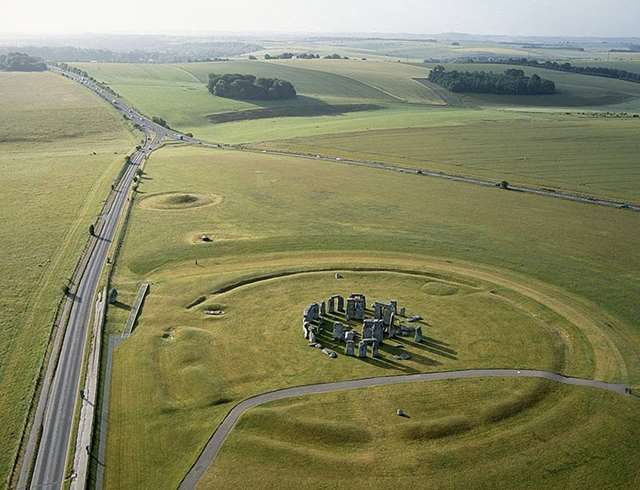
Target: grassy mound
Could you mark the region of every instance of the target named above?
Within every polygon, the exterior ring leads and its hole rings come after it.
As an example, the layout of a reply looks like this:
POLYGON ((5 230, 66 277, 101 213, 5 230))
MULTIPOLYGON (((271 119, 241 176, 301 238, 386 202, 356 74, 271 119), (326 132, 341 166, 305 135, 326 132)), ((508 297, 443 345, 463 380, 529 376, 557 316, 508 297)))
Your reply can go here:
POLYGON ((215 205, 220 203, 223 199, 221 196, 210 194, 180 193, 176 192, 170 193, 163 193, 146 196, 140 201, 140 206, 148 209, 161 210, 177 210, 215 205))

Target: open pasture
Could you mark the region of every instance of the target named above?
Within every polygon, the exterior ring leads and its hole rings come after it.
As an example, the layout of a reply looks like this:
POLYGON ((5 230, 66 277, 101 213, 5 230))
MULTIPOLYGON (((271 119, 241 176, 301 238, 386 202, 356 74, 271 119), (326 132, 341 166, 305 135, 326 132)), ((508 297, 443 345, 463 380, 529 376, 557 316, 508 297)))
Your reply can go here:
POLYGON ((311 396, 271 403, 252 410, 240 420, 198 488, 243 487, 278 488, 298 488, 303 485, 315 488, 347 487, 362 489, 378 487, 415 488, 427 481, 430 488, 471 487, 478 488, 516 488, 565 487, 634 488, 638 471, 627 463, 639 451, 640 423, 637 416, 637 402, 614 395, 532 380, 488 380, 432 382, 311 396), (408 417, 396 417, 395 409, 402 407, 408 417))
MULTIPOLYGON (((273 388, 383 374, 488 366, 539 367, 597 379, 640 382, 636 359, 638 350, 637 305, 632 299, 637 288, 638 254, 633 252, 635 214, 338 164, 252 153, 175 147, 156 153, 148 163, 115 279, 121 305, 109 310, 108 329, 120 332, 139 281, 149 280, 152 286, 134 334, 115 351, 106 469, 108 487, 176 487, 225 413, 242 398, 273 388), (361 292, 371 299, 397 298, 412 313, 424 315, 427 343, 390 342, 379 361, 363 361, 340 355, 335 361, 306 345, 300 325, 303 307, 332 293, 361 292), (165 193, 217 197, 214 204, 192 206, 192 200, 169 210, 146 206, 145 202, 165 193), (411 360, 399 361, 393 357, 401 349, 411 354, 411 360), (606 253, 611 242, 618 243, 619 253, 614 256, 606 253), (222 315, 206 315, 205 310, 220 310, 222 315), (335 279, 334 271, 342 271, 344 279, 335 279), (581 225, 587 218, 592 225, 588 230, 581 225), (199 240, 206 233, 212 242, 199 240)), ((504 401, 476 393, 484 413, 501 412, 511 402, 517 409, 496 426, 479 420, 463 421, 478 444, 487 444, 491 437, 507 437, 518 416, 532 418, 531 430, 542 430, 548 417, 542 407, 557 406, 566 412, 576 399, 573 391, 544 391, 537 404, 527 406, 538 385, 524 383, 504 401)), ((398 432, 396 437, 419 437, 412 450, 418 452, 436 430, 420 418, 412 430, 398 432)), ((249 452, 240 433, 223 468, 239 463, 237 455, 244 452, 262 465, 262 442, 249 452)), ((588 420, 594 397, 587 394, 577 407, 579 420, 588 420)), ((634 427, 627 417, 609 421, 612 436, 634 427)), ((317 449, 305 444, 294 460, 308 451, 319 454, 341 444, 339 437, 317 449)), ((337 448, 366 459, 367 450, 357 443, 337 448)), ((365 436, 367 444, 376 441, 384 454, 392 454, 396 438, 386 446, 374 436, 365 436)), ((214 471, 211 482, 237 484, 243 477, 236 471, 223 481, 214 471)), ((468 453, 455 437, 447 452, 454 458, 468 453)), ((407 399, 407 407, 430 406, 417 394, 407 399)), ((281 459, 267 477, 274 479, 285 463, 281 459)), ((320 425, 337 426, 317 413, 320 425)), ((278 424, 273 426, 276 442, 282 435, 278 424)), ((286 440, 274 454, 280 459, 286 440)), ((598 448, 592 445, 583 450, 589 455, 598 448)), ((263 423, 248 424, 264 432, 263 423)), ((257 474, 246 473, 247 483, 257 474)), ((578 432, 577 424, 565 429, 578 432)))
POLYGON ((0 299, 0 429, 0 480, 4 480, 11 468, 34 389, 36 377, 48 342, 56 307, 62 296, 62 289, 71 273, 86 240, 88 227, 93 221, 126 154, 137 141, 119 116, 106 104, 78 85, 52 73, 1 73, 0 79, 0 181, 3 185, 0 200, 0 240, 2 248, 0 275, 3 279, 3 293, 0 299))
POLYGON ((406 167, 422 168, 517 183, 640 202, 640 165, 637 157, 640 152, 640 118, 608 118, 576 114, 565 115, 538 113, 521 114, 508 119, 502 113, 486 111, 476 112, 460 111, 455 119, 451 113, 449 118, 430 117, 430 127, 393 129, 321 135, 311 137, 270 141, 255 145, 259 149, 281 150, 291 152, 390 163, 406 167))

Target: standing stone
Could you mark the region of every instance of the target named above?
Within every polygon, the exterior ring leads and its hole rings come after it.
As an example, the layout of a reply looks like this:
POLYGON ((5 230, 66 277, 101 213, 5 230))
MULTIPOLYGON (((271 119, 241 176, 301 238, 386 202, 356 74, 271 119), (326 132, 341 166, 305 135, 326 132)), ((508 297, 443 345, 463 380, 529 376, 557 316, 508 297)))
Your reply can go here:
POLYGON ((329 298, 328 303, 328 312, 331 314, 335 313, 335 296, 334 298, 333 296, 329 298))
POLYGON ((376 341, 375 340, 372 344, 372 357, 374 358, 378 358, 380 357, 379 350, 379 343, 376 341))
POLYGON ((344 337, 344 326, 343 324, 339 322, 335 322, 333 328, 333 339, 339 341, 343 339, 344 337))
POLYGON ((383 317, 383 309, 384 305, 382 303, 376 302, 375 302, 373 306, 374 308, 374 318, 377 319, 382 319, 383 317))
POLYGON ((348 340, 346 343, 345 354, 348 356, 354 356, 355 354, 355 342, 352 340, 348 340))
POLYGON ((314 331, 312 329, 309 333, 308 337, 309 343, 315 344, 316 342, 316 335, 314 331))
POLYGON ((309 305, 304 311, 304 317, 305 321, 316 321, 320 319, 320 306, 316 303, 309 305))
POLYGON ((398 304, 397 300, 391 300, 390 303, 391 307, 392 305, 393 311, 394 313, 398 312, 398 304))
POLYGON ((420 343, 423 341, 422 328, 423 327, 419 326, 415 329, 415 341, 416 343, 420 343))
POLYGON ((344 340, 348 342, 349 341, 355 341, 355 336, 356 338, 355 331, 351 330, 350 331, 346 331, 344 334, 344 340))
POLYGON ((308 322, 304 322, 303 324, 303 328, 304 338, 307 339, 309 338, 310 325, 308 322))
POLYGON ((362 339, 369 339, 373 338, 373 332, 374 322, 376 322, 376 320, 370 319, 366 319, 363 323, 362 335, 362 339))
POLYGON ((376 343, 382 344, 384 339, 384 324, 382 320, 372 320, 373 324, 372 332, 372 336, 376 343))
POLYGON ((366 358, 367 356, 367 343, 363 341, 361 341, 358 346, 358 357, 361 358, 366 358))
POLYGON ((366 299, 364 295, 360 294, 352 294, 347 300, 347 309, 346 314, 347 320, 363 320, 365 315, 366 303, 366 299))
POLYGON ((399 312, 402 317, 406 316, 406 308, 404 307, 402 307, 399 312))
POLYGON ((337 303, 338 301, 337 308, 339 312, 344 312, 345 310, 344 303, 344 299, 342 296, 338 295, 337 298, 337 303))
POLYGON ((320 303, 320 316, 326 316, 326 304, 324 301, 320 303))

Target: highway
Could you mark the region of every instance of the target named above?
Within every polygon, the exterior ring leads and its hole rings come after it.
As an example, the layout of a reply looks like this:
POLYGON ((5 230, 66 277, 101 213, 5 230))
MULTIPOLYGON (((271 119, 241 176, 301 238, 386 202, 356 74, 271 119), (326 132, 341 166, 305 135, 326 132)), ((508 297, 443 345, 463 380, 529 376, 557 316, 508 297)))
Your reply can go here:
POLYGON ((95 225, 95 236, 91 238, 74 276, 75 281, 64 305, 64 311, 68 316, 66 327, 60 330, 59 351, 54 347, 44 379, 25 453, 17 488, 26 489, 59 488, 69 476, 65 474, 66 461, 73 427, 75 409, 79 394, 80 376, 95 294, 106 262, 110 246, 115 236, 120 217, 127 206, 128 192, 141 162, 167 139, 184 141, 185 137, 148 120, 119 101, 114 101, 104 89, 85 81, 72 74, 65 75, 82 83, 137 123, 145 134, 144 143, 132 156, 121 178, 109 196, 95 225))
POLYGON ((535 370, 499 369, 479 369, 475 370, 454 371, 379 377, 320 384, 295 387, 265 393, 244 400, 239 403, 230 411, 209 440, 195 463, 184 478, 179 486, 180 490, 193 490, 206 470, 214 461, 227 437, 235 426, 239 418, 248 410, 263 404, 279 400, 307 395, 329 393, 348 390, 418 382, 479 378, 535 378, 544 379, 565 384, 601 389, 627 396, 631 394, 626 385, 564 376, 556 373, 535 370))

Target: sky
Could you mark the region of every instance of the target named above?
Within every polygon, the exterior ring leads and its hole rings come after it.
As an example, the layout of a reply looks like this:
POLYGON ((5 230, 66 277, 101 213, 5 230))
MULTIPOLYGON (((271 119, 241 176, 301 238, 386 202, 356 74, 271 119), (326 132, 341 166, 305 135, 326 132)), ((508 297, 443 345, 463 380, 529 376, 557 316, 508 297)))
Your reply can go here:
POLYGON ((0 33, 8 34, 150 33, 257 32, 302 33, 399 33, 432 34, 451 32, 484 34, 563 36, 640 37, 640 0, 311 0, 197 0, 179 1, 157 0, 1 0, 0 33))

